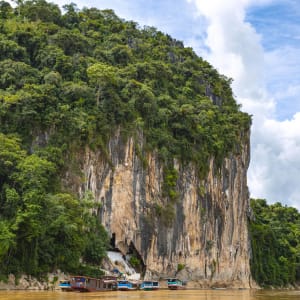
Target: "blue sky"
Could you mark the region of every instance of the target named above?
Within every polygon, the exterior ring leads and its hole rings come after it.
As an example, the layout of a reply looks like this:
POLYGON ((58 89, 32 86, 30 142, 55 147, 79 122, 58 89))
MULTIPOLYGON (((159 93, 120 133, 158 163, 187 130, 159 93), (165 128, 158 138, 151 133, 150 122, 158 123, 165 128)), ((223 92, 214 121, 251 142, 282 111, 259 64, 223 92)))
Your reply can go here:
POLYGON ((300 26, 300 0, 115 0, 106 0, 74 1, 53 0, 60 5, 75 2, 79 8, 92 6, 101 9, 110 8, 114 10, 117 15, 127 20, 133 20, 142 25, 150 25, 184 42, 185 46, 192 46, 197 53, 210 62, 219 72, 234 79, 232 87, 237 100, 242 106, 242 110, 247 112, 253 116, 253 125, 251 131, 251 161, 248 173, 248 181, 251 197, 258 198, 265 198, 270 203, 279 201, 286 205, 297 207, 300 211, 300 26))
POLYGON ((276 95, 277 104, 276 115, 276 119, 283 120, 287 118, 292 118, 295 111, 300 111, 300 103, 299 99, 293 103, 292 99, 297 100, 297 95, 299 94, 300 80, 299 72, 300 62, 300 2, 296 0, 272 1, 270 5, 259 7, 253 7, 248 10, 246 20, 251 23, 262 37, 262 44, 266 53, 269 54, 269 61, 274 57, 281 56, 278 64, 273 64, 273 61, 270 61, 269 70, 266 74, 266 82, 268 91, 276 95))

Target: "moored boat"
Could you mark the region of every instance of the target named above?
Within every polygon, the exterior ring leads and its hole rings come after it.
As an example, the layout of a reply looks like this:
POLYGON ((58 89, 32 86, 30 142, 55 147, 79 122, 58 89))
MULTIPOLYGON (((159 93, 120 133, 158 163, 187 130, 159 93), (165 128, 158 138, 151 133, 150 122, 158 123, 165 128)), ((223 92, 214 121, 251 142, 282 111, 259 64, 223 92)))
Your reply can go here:
POLYGON ((148 291, 157 290, 160 288, 159 283, 158 281, 143 281, 140 288, 142 290, 148 291))
POLYGON ((138 281, 124 280, 119 280, 118 283, 118 290, 123 291, 138 290, 140 287, 140 283, 138 281))
POLYGON ((68 280, 60 280, 59 285, 60 289, 63 291, 72 291, 71 284, 72 283, 68 280))
POLYGON ((185 289, 186 287, 186 282, 181 280, 177 278, 171 278, 167 279, 167 281, 168 289, 172 290, 185 289))
POLYGON ((115 277, 113 276, 104 276, 100 278, 95 278, 84 276, 73 276, 71 279, 71 286, 72 290, 80 292, 86 292, 105 291, 116 290, 117 288, 117 281, 115 277))

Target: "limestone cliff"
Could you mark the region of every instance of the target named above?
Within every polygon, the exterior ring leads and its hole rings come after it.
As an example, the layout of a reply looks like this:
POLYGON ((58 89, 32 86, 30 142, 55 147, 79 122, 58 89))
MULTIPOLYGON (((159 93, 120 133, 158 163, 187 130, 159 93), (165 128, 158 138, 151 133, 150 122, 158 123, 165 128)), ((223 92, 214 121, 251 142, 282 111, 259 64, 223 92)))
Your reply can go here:
MULTIPOLYGON (((178 173, 176 188, 179 193, 179 198, 175 205, 175 217, 171 224, 166 225, 162 217, 155 212, 155 205, 167 205, 161 197, 162 193, 163 168, 154 152, 146 155, 142 158, 136 147, 136 142, 131 138, 125 140, 117 133, 109 142, 109 157, 103 155, 101 151, 93 151, 88 148, 84 149, 78 157, 78 163, 82 172, 80 176, 76 176, 74 172, 67 172, 65 185, 73 186, 74 191, 81 194, 90 189, 101 206, 98 212, 103 224, 113 238, 116 246, 126 255, 130 247, 134 247, 142 259, 148 276, 155 278, 162 278, 177 275, 189 280, 198 281, 200 286, 222 286, 249 287, 251 278, 249 262, 250 256, 250 249, 247 225, 247 216, 249 209, 249 199, 246 175, 249 162, 249 136, 236 153, 228 156, 224 161, 221 170, 215 170, 214 159, 210 160, 210 170, 205 180, 199 180, 192 165, 183 167, 180 163, 174 161, 174 165, 178 173), (179 265, 184 267, 182 271, 176 274, 179 265)), ((139 149, 143 149, 141 136, 139 142, 139 149)))

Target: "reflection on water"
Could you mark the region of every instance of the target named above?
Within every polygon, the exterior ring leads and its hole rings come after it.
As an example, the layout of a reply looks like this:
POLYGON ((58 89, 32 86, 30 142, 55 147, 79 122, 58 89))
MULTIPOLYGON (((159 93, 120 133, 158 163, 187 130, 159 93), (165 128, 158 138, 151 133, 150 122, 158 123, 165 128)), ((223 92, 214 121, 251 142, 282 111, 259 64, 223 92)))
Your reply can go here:
POLYGON ((28 299, 33 300, 99 300, 135 300, 139 299, 150 300, 165 300, 169 299, 184 300, 296 300, 300 300, 300 291, 277 291, 243 290, 182 290, 178 291, 161 290, 157 291, 136 291, 122 292, 118 291, 112 292, 83 293, 67 292, 62 292, 58 291, 54 292, 28 291, 0 291, 0 300, 24 300, 28 299))

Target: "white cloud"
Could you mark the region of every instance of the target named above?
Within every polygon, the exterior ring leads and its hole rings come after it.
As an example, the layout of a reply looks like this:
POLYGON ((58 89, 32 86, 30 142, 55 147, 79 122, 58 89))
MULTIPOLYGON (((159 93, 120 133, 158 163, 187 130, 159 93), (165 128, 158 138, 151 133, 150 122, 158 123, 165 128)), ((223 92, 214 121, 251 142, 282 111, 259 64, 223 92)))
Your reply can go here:
MULTIPOLYGON (((209 49, 205 58, 213 64, 220 72, 234 79, 232 87, 238 101, 242 103, 243 110, 253 115, 253 122, 251 138, 252 149, 251 154, 251 162, 248 174, 248 180, 251 196, 255 198, 265 198, 270 202, 282 202, 300 209, 300 205, 297 201, 300 194, 300 185, 297 180, 300 173, 300 113, 296 113, 291 120, 279 121, 275 120, 279 91, 271 96, 268 86, 280 81, 289 71, 296 75, 299 69, 295 63, 299 61, 296 50, 287 47, 266 53, 262 46, 262 37, 256 31, 253 26, 245 21, 246 9, 252 5, 265 5, 276 2, 271 0, 229 0, 220 4, 219 0, 186 0, 196 5, 199 15, 206 16, 208 23, 206 45, 209 49)), ((292 82, 287 91, 295 94, 300 88, 292 82)))
POLYGON ((226 1, 226 5, 220 5, 219 1, 215 0, 206 1, 202 0, 189 0, 189 2, 193 1, 196 5, 200 14, 202 14, 207 18, 208 22, 206 45, 210 50, 206 58, 221 72, 234 79, 234 88, 235 92, 239 97, 254 98, 258 97, 258 93, 263 87, 263 76, 264 54, 260 41, 260 37, 249 23, 245 23, 245 6, 251 0, 232 0, 226 1))
POLYGON ((299 155, 300 151, 300 113, 296 113, 293 119, 281 122, 274 120, 266 119, 261 125, 259 131, 261 134, 256 134, 256 144, 252 152, 252 158, 255 162, 252 166, 248 181, 252 182, 251 189, 251 193, 253 197, 262 197, 262 195, 268 195, 271 202, 279 201, 300 208, 298 200, 300 192, 299 178, 300 170, 300 159, 299 155))

